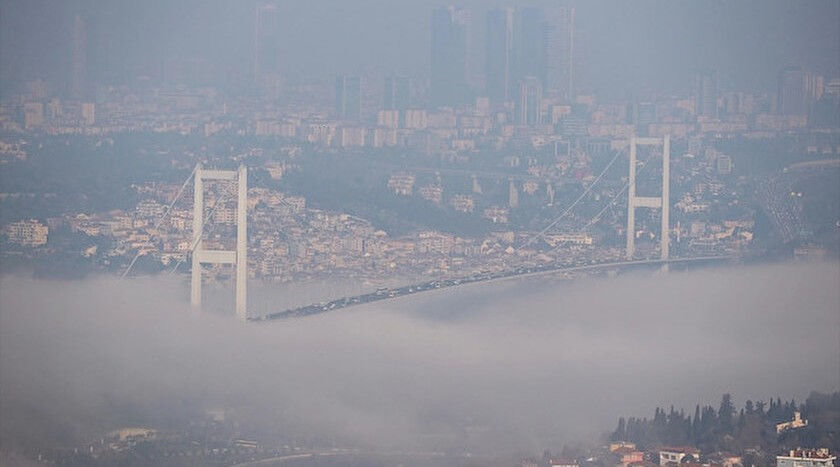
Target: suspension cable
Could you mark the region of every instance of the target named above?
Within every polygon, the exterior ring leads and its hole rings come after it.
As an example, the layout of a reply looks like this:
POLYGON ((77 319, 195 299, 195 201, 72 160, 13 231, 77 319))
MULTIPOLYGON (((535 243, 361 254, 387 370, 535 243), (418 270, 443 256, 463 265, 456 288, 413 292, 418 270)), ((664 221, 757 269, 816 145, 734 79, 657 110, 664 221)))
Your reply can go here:
POLYGON ((554 219, 551 223, 536 234, 531 237, 519 247, 522 248, 529 246, 538 239, 543 237, 546 233, 568 215, 569 215, 576 206, 590 193, 593 188, 607 172, 621 154, 620 150, 616 152, 615 156, 612 159, 596 178, 586 189, 561 215, 554 219))
MULTIPOLYGON (((592 218, 581 228, 577 232, 583 232, 599 221, 606 211, 614 205, 615 201, 623 195, 629 188, 631 181, 628 176, 628 181, 618 193, 592 218)), ((641 174, 646 170, 648 161, 653 157, 653 153, 651 153, 641 162, 641 166, 637 172, 637 176, 641 174)), ((553 247, 549 252, 549 254, 554 252, 567 243, 569 241, 564 241, 553 247)))
MULTIPOLYGON (((229 198, 233 196, 232 191, 231 184, 229 184, 227 190, 223 191, 221 197, 216 202, 213 207, 205 218, 200 229, 200 235, 192 242, 188 251, 189 253, 193 253, 200 242, 205 237, 204 230, 207 225, 213 217, 218 207, 227 202, 229 198)), ((186 257, 186 253, 180 257, 173 268, 168 275, 175 273, 186 257)))
POLYGON ((141 255, 145 247, 151 246, 153 236, 159 234, 159 227, 171 213, 174 206, 183 193, 190 181, 194 176, 198 168, 197 164, 180 188, 175 197, 167 207, 164 212, 156 221, 152 229, 152 234, 137 252, 127 268, 120 277, 125 278, 129 273, 141 255))

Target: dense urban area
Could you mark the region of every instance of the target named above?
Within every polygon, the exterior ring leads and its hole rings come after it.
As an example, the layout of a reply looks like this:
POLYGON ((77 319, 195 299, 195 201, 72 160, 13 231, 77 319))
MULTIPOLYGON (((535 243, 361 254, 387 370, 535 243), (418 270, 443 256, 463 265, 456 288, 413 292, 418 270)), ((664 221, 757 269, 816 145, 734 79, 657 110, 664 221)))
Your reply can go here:
MULTIPOLYGON (((279 6, 259 1, 253 22, 253 66, 244 82, 218 82, 218 71, 204 59, 162 58, 157 69, 113 78, 98 72, 96 24, 84 14, 73 15, 65 38, 67 70, 62 80, 28 76, 3 84, 0 99, 0 271, 51 280, 89 277, 166 275, 187 282, 198 240, 205 250, 232 250, 238 233, 237 181, 204 180, 202 226, 194 225, 195 170, 247 170, 247 276, 251 286, 345 281, 359 284, 359 295, 324 296, 296 308, 247 310, 252 321, 301 316, 415 293, 512 276, 563 271, 569 279, 597 265, 714 258, 744 263, 788 261, 840 261, 840 75, 824 75, 802 64, 778 68, 773 90, 735 89, 719 69, 698 67, 679 89, 625 96, 596 92, 575 76, 574 8, 500 8, 487 11, 482 65, 468 55, 470 11, 452 6, 431 9, 430 75, 340 73, 328 82, 287 81, 277 45, 279 6)), ((840 393, 813 393, 805 401, 747 400, 741 407, 726 393, 717 407, 697 405, 693 413, 674 407, 618 420, 618 426, 594 444, 557 446, 512 458, 448 449, 383 452, 329 438, 285 439, 280 428, 263 431, 248 423, 253 415, 244 407, 202 408, 182 418, 173 408, 172 424, 125 427, 77 444, 48 443, 37 433, 21 433, 14 452, 0 450, 0 464, 81 466, 380 465, 426 465, 554 467, 834 467, 840 444, 840 393)), ((203 281, 229 287, 236 275, 230 264, 206 264, 203 281)))
MULTIPOLYGON (((192 236, 192 191, 189 176, 196 163, 213 168, 248 167, 249 277, 265 281, 296 281, 339 276, 379 286, 419 279, 436 280, 550 264, 578 264, 624 259, 627 210, 628 148, 631 136, 670 137, 671 256, 733 255, 737 256, 838 257, 837 178, 840 137, 836 124, 840 82, 789 68, 779 73, 779 93, 718 92, 714 72, 703 71, 692 96, 658 96, 650 102, 601 102, 596 95, 578 95, 573 103, 543 95, 534 122, 526 122, 521 105, 493 111, 485 97, 457 107, 429 110, 408 105, 402 110, 383 100, 357 101, 355 119, 319 103, 322 90, 294 89, 292 102, 228 97, 209 89, 162 85, 145 90, 117 87, 101 89, 101 101, 83 102, 56 98, 45 82, 26 83, 25 92, 6 99, 2 106, 3 269, 31 268, 37 277, 79 276, 98 269, 121 274, 139 253, 133 273, 177 272, 188 268, 192 236)), ((230 182, 207 182, 205 243, 223 248, 235 235, 236 205, 230 182)), ((657 256, 660 211, 652 209, 636 217, 637 258, 657 256)), ((657 197, 661 189, 661 150, 639 150, 638 191, 657 197)), ((231 276, 228 266, 214 266, 215 279, 231 276)), ((392 92, 397 78, 389 78, 384 88, 392 92)))

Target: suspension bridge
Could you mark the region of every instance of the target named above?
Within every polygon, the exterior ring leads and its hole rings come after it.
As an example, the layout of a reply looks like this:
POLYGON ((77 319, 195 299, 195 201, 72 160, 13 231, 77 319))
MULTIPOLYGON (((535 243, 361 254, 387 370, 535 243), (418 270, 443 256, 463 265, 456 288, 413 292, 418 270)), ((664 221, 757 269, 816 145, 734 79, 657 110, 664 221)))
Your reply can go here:
POLYGON ((326 302, 316 303, 269 314, 261 317, 249 318, 250 321, 261 321, 304 317, 349 307, 386 300, 390 300, 411 295, 479 283, 519 279, 539 276, 602 270, 615 270, 647 265, 660 267, 675 264, 709 264, 734 260, 729 256, 704 256, 700 257, 678 258, 665 260, 659 259, 641 259, 629 261, 616 261, 602 262, 572 266, 561 264, 522 266, 514 269, 495 272, 481 272, 456 278, 429 281, 392 288, 381 288, 373 292, 352 296, 348 296, 326 302))
MULTIPOLYGON (((670 138, 631 138, 629 143, 629 164, 627 181, 619 192, 596 214, 579 229, 577 233, 584 233, 595 224, 627 194, 627 221, 625 259, 573 265, 561 262, 538 264, 524 264, 501 271, 476 273, 461 277, 427 281, 394 288, 383 288, 371 293, 356 295, 257 316, 248 315, 247 303, 247 167, 241 166, 236 170, 209 170, 198 164, 181 187, 176 196, 154 224, 148 242, 150 246, 154 236, 190 183, 193 182, 193 235, 187 255, 181 257, 170 273, 175 272, 188 255, 191 261, 191 304, 196 309, 201 309, 202 289, 202 264, 227 264, 235 266, 235 314, 241 320, 259 321, 306 316, 356 305, 474 283, 556 273, 624 268, 641 265, 656 265, 667 271, 669 264, 713 262, 732 258, 725 256, 711 256, 671 259, 669 250, 670 236, 669 214, 670 206, 670 138), (231 250, 205 249, 204 240, 208 233, 207 227, 216 210, 231 198, 236 198, 236 247, 231 250), (659 258, 635 258, 635 213, 638 208, 660 209, 659 258), (652 196, 637 196, 636 191, 637 178, 649 165, 649 161, 655 154, 662 157, 662 179, 660 195, 652 196), (205 205, 205 181, 223 181, 228 183, 220 198, 207 213, 205 205), (637 155, 638 147, 650 147, 647 157, 640 161, 637 155)), ((541 230, 531 235, 518 246, 519 250, 530 247, 537 241, 546 237, 552 229, 573 213, 574 209, 587 197, 624 152, 616 151, 613 157, 602 171, 571 204, 541 230)), ((140 248, 121 276, 127 276, 144 249, 140 248)), ((552 247, 550 254, 565 245, 567 240, 552 247)))

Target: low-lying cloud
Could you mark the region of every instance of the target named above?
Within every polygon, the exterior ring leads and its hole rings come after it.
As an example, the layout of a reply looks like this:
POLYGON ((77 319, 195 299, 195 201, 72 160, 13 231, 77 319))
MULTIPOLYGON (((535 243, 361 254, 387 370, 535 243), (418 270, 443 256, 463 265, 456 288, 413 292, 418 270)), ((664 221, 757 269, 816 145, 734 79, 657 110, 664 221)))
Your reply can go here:
POLYGON ((612 429, 618 416, 651 414, 656 405, 693 408, 695 403, 716 404, 722 392, 732 392, 738 405, 748 398, 804 398, 811 390, 832 391, 840 388, 840 263, 721 269, 564 282, 538 279, 482 284, 337 311, 304 319, 263 323, 239 323, 231 317, 190 312, 184 283, 154 279, 123 281, 107 278, 81 282, 44 282, 5 276, 0 284, 0 442, 4 445, 83 441, 124 425, 178 426, 182 419, 210 408, 229 408, 250 419, 255 436, 280 437, 286 440, 331 440, 361 446, 539 452, 612 429))

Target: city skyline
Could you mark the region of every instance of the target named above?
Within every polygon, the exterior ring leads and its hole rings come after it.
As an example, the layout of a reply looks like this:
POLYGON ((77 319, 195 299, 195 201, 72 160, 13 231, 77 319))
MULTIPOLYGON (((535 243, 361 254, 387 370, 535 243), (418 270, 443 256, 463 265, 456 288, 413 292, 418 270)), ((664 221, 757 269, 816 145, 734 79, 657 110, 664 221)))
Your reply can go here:
MULTIPOLYGON (((840 66, 838 59, 825 51, 838 37, 837 26, 826 22, 838 14, 838 5, 819 1, 813 8, 789 11, 784 3, 762 2, 764 14, 746 16, 746 6, 691 6, 681 9, 667 9, 658 1, 641 2, 635 9, 618 3, 595 2, 596 6, 571 2, 556 9, 537 0, 533 7, 556 13, 554 22, 570 24, 570 13, 574 7, 575 71, 566 76, 563 66, 543 66, 542 76, 551 68, 553 82, 577 80, 579 91, 624 97, 628 92, 636 94, 692 89, 695 69, 718 68, 722 90, 753 88, 775 90, 775 74, 790 64, 830 77, 840 66), (787 19, 772 36, 767 31, 782 13, 787 19), (763 44, 759 49, 746 47, 759 33, 763 44), (697 17, 692 23, 680 24, 690 12, 697 17), (733 53, 721 54, 723 47, 731 48, 733 53), (642 66, 630 68, 626 65, 636 62, 642 66), (807 27, 822 22, 826 27, 807 27), (650 53, 638 55, 643 48, 650 53)), ((213 85, 236 89, 253 79, 256 63, 255 13, 266 7, 265 1, 216 5, 186 1, 171 4, 169 14, 152 16, 153 7, 130 7, 123 13, 115 7, 93 8, 91 1, 77 0, 51 9, 41 0, 23 4, 17 0, 9 0, 3 5, 2 66, 4 89, 39 78, 66 87, 57 76, 66 76, 68 53, 61 53, 72 42, 73 17, 85 18, 88 40, 88 81, 100 84, 132 82, 139 76, 161 79, 165 62, 190 60, 208 64, 201 71, 213 85), (39 30, 38 37, 19 29, 39 30)), ((335 16, 328 13, 326 2, 314 2, 309 8, 297 3, 284 3, 271 13, 278 25, 279 58, 285 83, 327 82, 341 72, 382 79, 389 74, 404 74, 419 82, 429 79, 429 71, 431 26, 428 19, 436 6, 431 2, 414 2, 401 8, 376 4, 384 19, 375 21, 364 15, 365 7, 332 6, 335 16), (324 28, 335 30, 332 41, 324 28)), ((465 2, 463 10, 471 16, 468 84, 481 92, 486 68, 486 13, 506 4, 502 2, 465 2)), ((555 27, 548 35, 553 48, 567 49, 559 39, 568 31, 555 27)))
POLYGON ((0 0, 0 465, 122 465, 173 466, 677 467, 772 467, 783 461, 830 467, 840 449, 840 378, 840 11, 838 0, 633 0, 463 0, 449 4, 432 0, 0 0))

